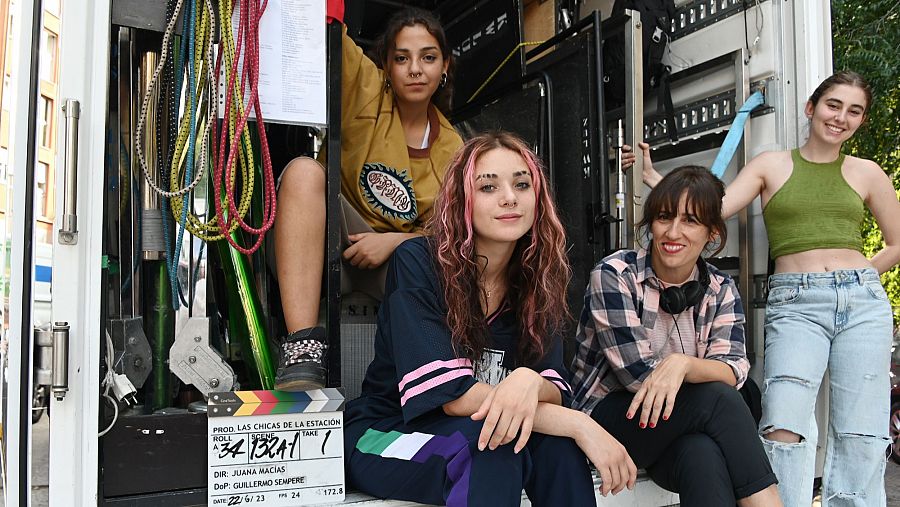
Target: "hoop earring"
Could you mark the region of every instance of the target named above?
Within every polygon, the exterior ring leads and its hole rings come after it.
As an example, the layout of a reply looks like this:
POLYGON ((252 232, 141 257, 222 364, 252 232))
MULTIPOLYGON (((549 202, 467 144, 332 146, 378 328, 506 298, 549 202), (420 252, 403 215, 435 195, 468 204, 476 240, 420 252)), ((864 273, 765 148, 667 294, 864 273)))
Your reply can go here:
POLYGON ((441 80, 439 86, 439 88, 443 88, 447 85, 448 76, 446 72, 443 72, 441 76, 441 80))

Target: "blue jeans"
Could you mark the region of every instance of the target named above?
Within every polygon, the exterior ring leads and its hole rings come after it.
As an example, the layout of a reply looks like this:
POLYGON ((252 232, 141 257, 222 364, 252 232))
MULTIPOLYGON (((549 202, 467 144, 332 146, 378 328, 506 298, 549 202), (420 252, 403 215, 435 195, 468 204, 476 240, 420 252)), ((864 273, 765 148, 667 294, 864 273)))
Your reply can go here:
POLYGON ((765 328, 765 382, 760 432, 763 436, 774 430, 787 430, 802 437, 799 443, 776 442, 763 438, 764 445, 779 482, 779 492, 786 507, 808 507, 811 503, 817 439, 817 429, 814 412, 816 398, 826 367, 830 375, 830 410, 821 506, 884 506, 886 502, 884 483, 885 452, 888 445, 890 348, 892 340, 892 314, 886 295, 874 268, 817 273, 783 273, 770 276, 765 328))

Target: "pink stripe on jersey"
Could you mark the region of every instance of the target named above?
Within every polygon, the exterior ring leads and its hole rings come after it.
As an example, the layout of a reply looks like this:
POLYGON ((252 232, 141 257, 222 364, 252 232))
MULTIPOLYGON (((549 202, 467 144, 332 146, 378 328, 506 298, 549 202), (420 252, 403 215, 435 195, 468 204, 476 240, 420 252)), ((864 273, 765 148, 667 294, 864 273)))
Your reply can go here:
POLYGON ((571 390, 568 384, 555 370, 551 369, 546 369, 538 374, 543 377, 552 382, 565 391, 571 391, 571 390))
POLYGON ((426 381, 408 390, 401 398, 401 406, 403 406, 410 398, 423 393, 442 384, 454 379, 465 376, 472 376, 475 372, 470 368, 461 368, 437 376, 426 381))
POLYGON ((439 360, 428 363, 408 373, 403 377, 398 385, 398 391, 402 392, 407 384, 427 374, 442 368, 452 368, 467 367, 471 369, 472 363, 469 359, 461 358, 450 360, 439 360))
POLYGON ((562 378, 555 370, 551 369, 545 369, 539 373, 540 376, 545 377, 550 377, 558 379, 562 379, 562 378))
POLYGON ((561 381, 551 379, 547 379, 554 384, 563 391, 570 392, 572 392, 571 391, 568 386, 568 385, 561 381))

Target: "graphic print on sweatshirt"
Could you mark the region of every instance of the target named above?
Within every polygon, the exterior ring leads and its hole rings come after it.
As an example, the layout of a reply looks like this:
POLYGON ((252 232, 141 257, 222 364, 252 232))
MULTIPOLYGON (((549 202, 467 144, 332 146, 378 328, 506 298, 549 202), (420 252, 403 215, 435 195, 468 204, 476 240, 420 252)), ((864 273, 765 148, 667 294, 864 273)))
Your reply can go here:
POLYGON ((494 386, 498 384, 508 376, 511 370, 504 366, 505 351, 493 349, 485 349, 480 360, 475 369, 475 376, 478 381, 494 386))
POLYGON ((380 163, 365 163, 361 171, 359 184, 368 203, 373 210, 389 218, 412 222, 418 217, 416 202, 416 198, 411 179, 406 173, 380 163))

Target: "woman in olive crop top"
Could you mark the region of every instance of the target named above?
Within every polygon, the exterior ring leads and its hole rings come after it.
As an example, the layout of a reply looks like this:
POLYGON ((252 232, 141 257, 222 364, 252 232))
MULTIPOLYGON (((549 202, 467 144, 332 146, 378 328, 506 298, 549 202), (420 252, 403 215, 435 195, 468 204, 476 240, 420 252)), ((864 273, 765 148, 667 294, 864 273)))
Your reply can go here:
MULTIPOLYGON (((900 202, 889 178, 875 162, 841 154, 841 147, 865 121, 871 102, 871 91, 865 80, 855 72, 841 71, 824 80, 807 101, 804 112, 809 119, 809 140, 796 150, 764 153, 754 158, 727 187, 722 214, 728 218, 760 196, 775 272, 769 279, 765 332, 765 385, 760 433, 778 479, 779 492, 786 506, 809 506, 813 489, 817 435, 814 413, 817 393, 825 371, 829 369, 831 401, 822 496, 822 504, 885 506, 884 482, 885 450, 890 442, 887 432, 890 382, 889 371, 892 324, 891 307, 878 276, 900 262, 900 202), (860 228, 867 208, 872 212, 882 232, 886 246, 870 259, 863 256, 860 228)), ((644 182, 653 187, 662 177, 652 167, 648 145, 640 143, 644 154, 644 182)))

